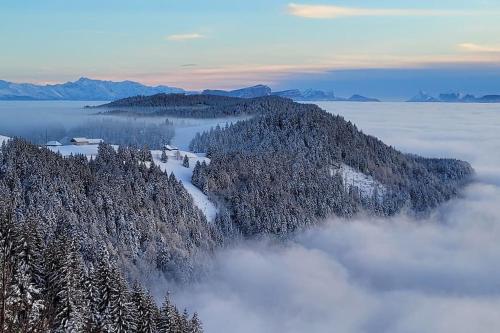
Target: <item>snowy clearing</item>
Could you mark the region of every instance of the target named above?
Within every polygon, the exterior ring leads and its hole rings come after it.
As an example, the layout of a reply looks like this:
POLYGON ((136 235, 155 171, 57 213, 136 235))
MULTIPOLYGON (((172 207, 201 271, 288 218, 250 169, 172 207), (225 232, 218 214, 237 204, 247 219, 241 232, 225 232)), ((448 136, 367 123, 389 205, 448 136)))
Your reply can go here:
POLYGON ((4 136, 0 135, 0 145, 4 142, 9 140, 11 138, 4 136))
POLYGON ((167 152, 168 158, 167 163, 161 162, 161 151, 157 150, 150 151, 152 152, 154 163, 169 174, 173 173, 177 179, 181 181, 186 190, 190 193, 193 198, 195 205, 202 210, 209 222, 213 222, 217 213, 217 209, 214 205, 203 192, 191 183, 191 177, 197 161, 209 163, 211 161, 203 155, 205 154, 194 154, 190 152, 183 151, 179 151, 181 159, 176 159, 174 152, 167 152), (189 159, 189 168, 187 168, 182 165, 182 158, 187 155, 189 159))
MULTIPOLYGON (((352 186, 357 187, 360 191, 362 196, 367 197, 371 197, 376 188, 379 195, 383 195, 386 190, 385 186, 380 183, 376 180, 371 177, 360 172, 345 164, 342 164, 339 169, 335 170, 340 173, 346 187, 352 186)), ((332 168, 332 173, 334 171, 332 168)))
MULTIPOLYGON (((62 156, 79 155, 85 155, 89 160, 96 157, 98 153, 98 145, 65 145, 61 146, 50 146, 46 148, 56 153, 60 153, 62 156)), ((117 150, 117 146, 112 146, 116 148, 117 150)))

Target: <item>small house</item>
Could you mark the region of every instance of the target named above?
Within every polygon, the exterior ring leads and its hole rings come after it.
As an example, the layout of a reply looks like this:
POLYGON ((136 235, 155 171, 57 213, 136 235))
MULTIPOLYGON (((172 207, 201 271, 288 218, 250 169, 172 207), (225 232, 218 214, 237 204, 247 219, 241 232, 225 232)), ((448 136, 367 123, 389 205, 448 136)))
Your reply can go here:
POLYGON ((81 137, 74 137, 76 138, 72 138, 70 142, 74 145, 87 145, 89 144, 89 140, 87 138, 81 137))
POLYGON ((170 151, 178 151, 180 150, 176 147, 171 145, 168 145, 168 144, 164 146, 165 150, 170 151))
POLYGON ((104 141, 103 139, 88 139, 89 144, 92 145, 98 145, 105 142, 104 141))
POLYGON ((62 144, 60 142, 56 141, 48 141, 45 146, 48 147, 55 147, 62 146, 62 144))
POLYGON ((97 145, 104 142, 104 140, 102 139, 90 139, 83 137, 76 137, 71 139, 71 143, 74 145, 97 145))

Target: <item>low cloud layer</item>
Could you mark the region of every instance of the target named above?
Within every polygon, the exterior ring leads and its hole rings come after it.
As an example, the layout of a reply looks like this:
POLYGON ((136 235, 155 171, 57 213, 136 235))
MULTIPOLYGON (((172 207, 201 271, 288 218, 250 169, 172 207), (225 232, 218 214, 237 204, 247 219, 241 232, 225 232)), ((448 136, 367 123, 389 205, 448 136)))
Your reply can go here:
POLYGON ((465 189, 460 197, 442 206, 427 219, 415 220, 403 215, 387 219, 362 217, 349 221, 334 219, 321 226, 300 234, 285 245, 268 241, 248 242, 218 254, 207 277, 200 283, 174 291, 175 302, 199 312, 207 332, 353 332, 399 332, 403 333, 438 332, 497 332, 500 328, 500 267, 497 262, 500 251, 500 163, 498 130, 500 119, 499 111, 483 112, 472 105, 450 111, 444 106, 418 112, 418 106, 407 106, 413 111, 399 109, 390 105, 380 106, 325 104, 355 122, 366 132, 380 136, 399 148, 431 156, 435 155, 468 157, 478 171, 476 181, 465 189))

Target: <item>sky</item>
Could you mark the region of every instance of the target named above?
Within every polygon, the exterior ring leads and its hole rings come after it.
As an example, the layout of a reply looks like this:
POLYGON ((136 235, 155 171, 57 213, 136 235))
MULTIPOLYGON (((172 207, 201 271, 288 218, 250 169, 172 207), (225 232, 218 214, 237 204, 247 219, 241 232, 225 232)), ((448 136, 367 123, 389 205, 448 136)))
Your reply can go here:
POLYGON ((395 97, 422 89, 431 91, 468 89, 472 93, 500 93, 500 0, 418 0, 338 0, 302 1, 263 0, 243 1, 215 0, 210 1, 192 0, 71 0, 24 0, 20 1, 3 1, 0 5, 0 79, 18 82, 51 83, 74 80, 82 76, 101 79, 138 81, 147 84, 164 84, 190 89, 219 88, 233 88, 262 83, 277 89, 300 88, 318 88, 338 91, 343 94, 356 93, 374 94, 380 97, 395 97))

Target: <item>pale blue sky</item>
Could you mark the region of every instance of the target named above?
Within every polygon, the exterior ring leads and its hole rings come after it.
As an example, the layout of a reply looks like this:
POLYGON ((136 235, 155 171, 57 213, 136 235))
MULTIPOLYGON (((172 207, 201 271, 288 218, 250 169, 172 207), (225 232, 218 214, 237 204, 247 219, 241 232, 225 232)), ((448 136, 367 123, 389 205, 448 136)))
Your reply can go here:
POLYGON ((305 77, 314 85, 310 79, 337 70, 396 68, 437 68, 452 66, 467 70, 487 66, 496 68, 500 61, 500 1, 428 0, 413 1, 393 0, 284 1, 258 0, 249 1, 141 0, 45 0, 2 1, 0 5, 0 79, 28 82, 58 82, 76 79, 81 76, 116 80, 129 79, 151 84, 167 84, 192 89, 211 87, 229 88, 263 82, 278 87, 286 87, 291 78, 299 85, 298 78, 305 77))

